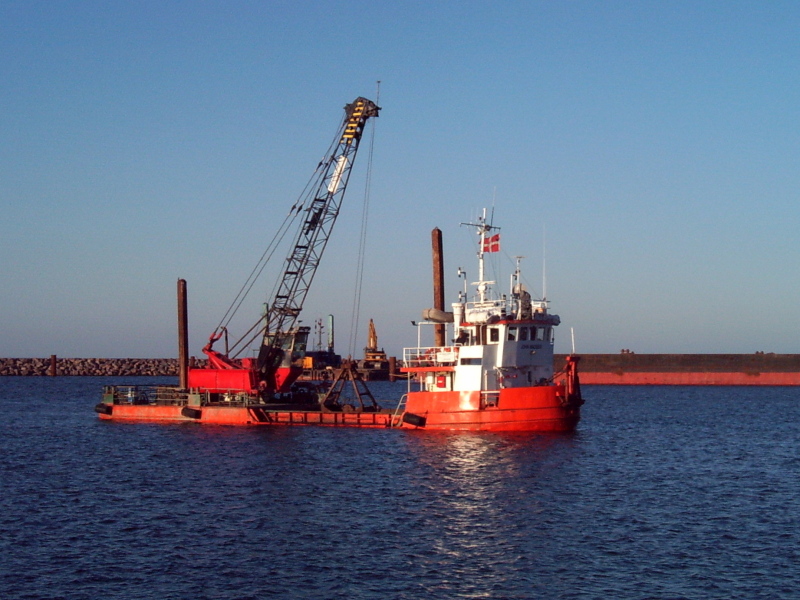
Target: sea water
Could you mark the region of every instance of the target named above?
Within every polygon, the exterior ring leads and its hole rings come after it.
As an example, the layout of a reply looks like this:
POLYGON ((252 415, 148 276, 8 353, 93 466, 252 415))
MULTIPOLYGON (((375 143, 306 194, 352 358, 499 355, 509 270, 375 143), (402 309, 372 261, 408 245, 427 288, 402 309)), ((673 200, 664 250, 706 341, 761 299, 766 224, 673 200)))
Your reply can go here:
MULTIPOLYGON (((114 378, 0 377, 0 598, 239 599, 504 598, 583 599, 791 599, 800 591, 800 388, 674 387, 584 387, 586 402, 577 432, 567 435, 463 433, 285 426, 224 427, 193 424, 116 423, 99 420, 93 411, 103 384, 131 382, 114 378)), ((389 405, 402 395, 403 384, 373 384, 375 395, 389 405)), ((167 382, 137 377, 136 383, 167 382)))

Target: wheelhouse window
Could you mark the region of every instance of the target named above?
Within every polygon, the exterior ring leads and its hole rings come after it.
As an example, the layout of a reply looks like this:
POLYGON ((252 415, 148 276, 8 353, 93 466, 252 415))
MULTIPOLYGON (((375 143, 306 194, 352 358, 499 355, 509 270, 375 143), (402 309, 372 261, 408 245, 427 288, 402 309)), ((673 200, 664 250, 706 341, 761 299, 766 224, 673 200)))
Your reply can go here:
POLYGON ((528 327, 520 327, 519 332, 519 339, 520 341, 524 341, 528 340, 528 327))
POLYGON ((515 326, 510 326, 508 329, 508 341, 516 341, 517 339, 517 327, 515 326))
POLYGON ((498 343, 499 341, 499 329, 496 327, 493 327, 489 328, 489 342, 492 343, 498 343))
POLYGON ((472 345, 472 337, 469 329, 460 329, 458 336, 454 341, 455 345, 472 345))

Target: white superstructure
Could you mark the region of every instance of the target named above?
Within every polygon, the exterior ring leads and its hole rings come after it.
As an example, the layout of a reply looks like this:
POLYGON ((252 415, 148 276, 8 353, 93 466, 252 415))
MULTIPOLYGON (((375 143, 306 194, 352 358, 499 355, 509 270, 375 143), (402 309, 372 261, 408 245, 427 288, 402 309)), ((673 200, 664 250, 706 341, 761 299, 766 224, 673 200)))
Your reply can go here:
POLYGON ((508 295, 499 295, 494 292, 495 281, 484 280, 484 254, 491 248, 490 244, 499 242, 499 234, 487 238, 487 233, 497 228, 485 222, 485 212, 476 223, 465 223, 476 228, 479 236, 478 267, 478 281, 474 282, 475 292, 472 300, 467 300, 467 293, 461 291, 459 301, 452 305, 452 313, 429 310, 424 313, 424 321, 417 326, 435 323, 452 323, 452 345, 441 347, 417 347, 404 349, 404 367, 418 372, 422 388, 426 391, 475 391, 490 392, 508 388, 526 387, 551 384, 554 371, 553 367, 554 327, 560 323, 559 316, 548 314, 546 299, 534 301, 520 282, 519 257, 508 295))

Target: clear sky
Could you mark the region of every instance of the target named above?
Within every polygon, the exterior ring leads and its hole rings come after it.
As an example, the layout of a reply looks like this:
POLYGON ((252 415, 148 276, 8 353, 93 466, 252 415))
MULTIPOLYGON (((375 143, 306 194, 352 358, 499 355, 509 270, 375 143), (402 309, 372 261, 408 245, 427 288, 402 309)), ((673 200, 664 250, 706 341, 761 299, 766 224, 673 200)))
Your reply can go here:
MULTIPOLYGON (((167 357, 176 355, 176 279, 188 280, 191 353, 197 356, 333 138, 345 105, 360 95, 377 100, 384 110, 375 124, 365 267, 356 344, 349 342, 368 146, 362 145, 345 204, 303 313, 305 325, 332 312, 337 320, 337 351, 361 353, 370 317, 375 320, 381 346, 392 356, 417 340, 410 322, 431 304, 430 231, 443 229, 448 303, 456 299, 458 266, 476 276, 474 235, 460 224, 495 202, 494 223, 502 227, 502 252, 492 258, 504 287, 519 254, 533 295, 542 294, 543 248, 546 254, 546 294, 562 322, 555 350, 568 352, 573 329, 578 352, 800 352, 800 239, 800 3, 792 1, 414 2, 334 1, 201 2, 2 1, 0 11, 0 357, 167 357)), ((249 308, 248 324, 256 319, 273 281, 262 281, 249 308)))

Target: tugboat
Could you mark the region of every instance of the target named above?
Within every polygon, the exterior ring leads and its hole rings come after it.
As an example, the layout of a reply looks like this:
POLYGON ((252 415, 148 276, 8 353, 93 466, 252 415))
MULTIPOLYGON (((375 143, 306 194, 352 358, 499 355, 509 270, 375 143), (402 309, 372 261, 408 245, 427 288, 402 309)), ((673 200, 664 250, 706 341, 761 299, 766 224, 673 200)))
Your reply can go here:
POLYGON ((487 223, 485 210, 475 223, 461 223, 475 228, 478 236, 478 278, 472 299, 466 299, 466 273, 459 268, 459 276, 465 278, 465 288, 449 313, 436 308, 423 311, 423 321, 416 326, 435 324, 443 329, 452 323, 452 343, 446 346, 441 338, 434 346, 420 346, 421 331, 417 331, 418 346, 404 349, 402 372, 409 374, 409 386, 402 417, 403 427, 433 430, 515 431, 568 432, 574 430, 580 419, 580 408, 583 404, 577 366, 580 357, 568 355, 564 367, 556 372, 554 368, 554 328, 560 324, 560 316, 549 313, 547 299, 534 300, 521 282, 519 257, 508 295, 497 295, 494 282, 484 279, 484 254, 499 251, 499 228, 487 223))

